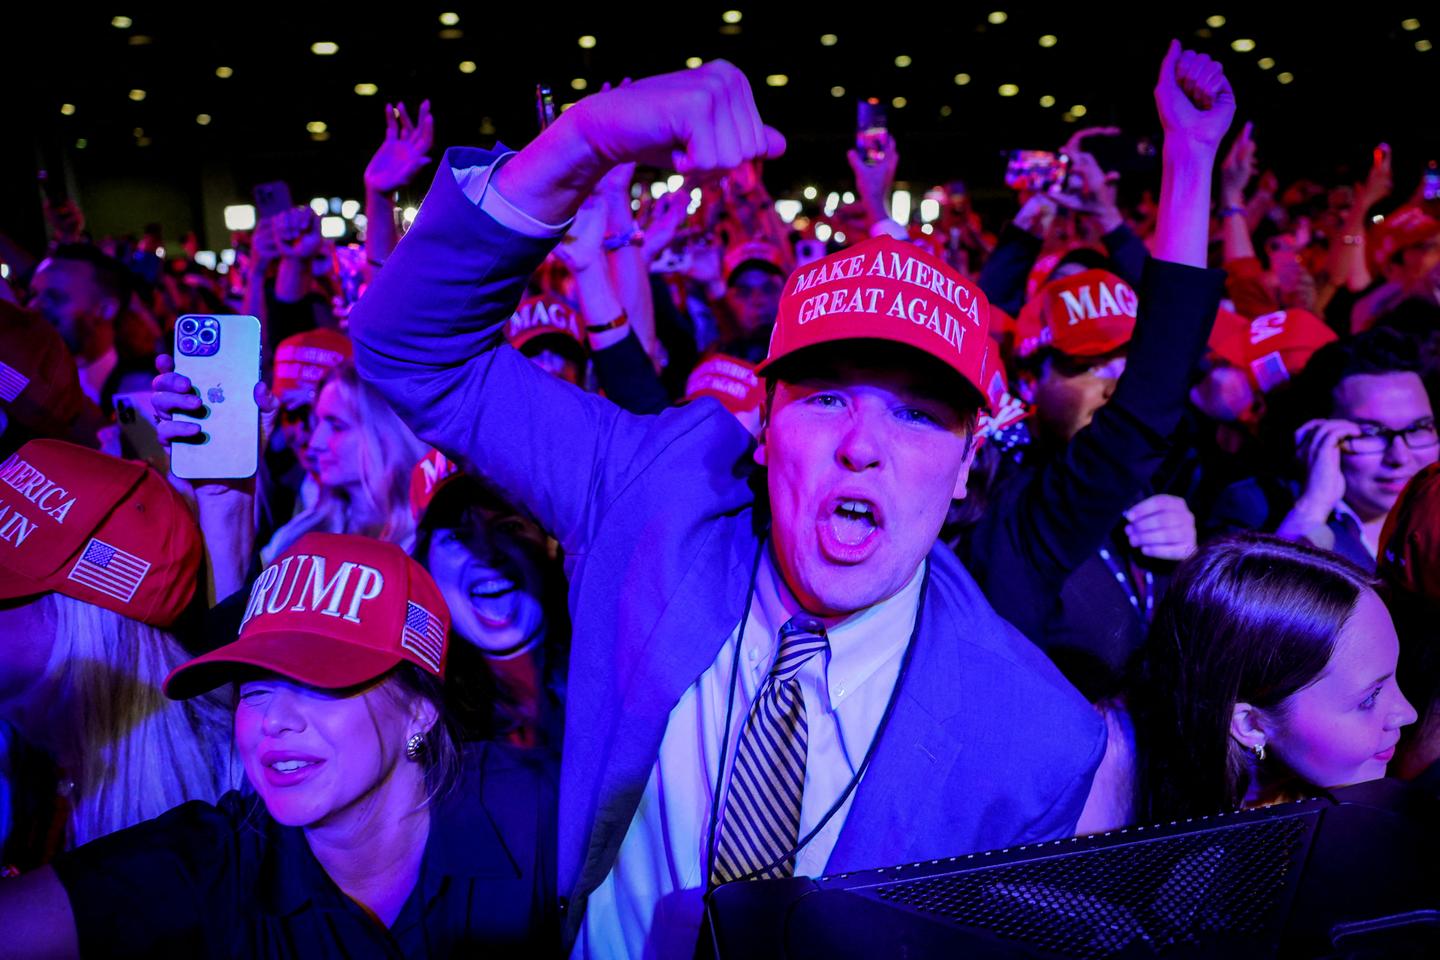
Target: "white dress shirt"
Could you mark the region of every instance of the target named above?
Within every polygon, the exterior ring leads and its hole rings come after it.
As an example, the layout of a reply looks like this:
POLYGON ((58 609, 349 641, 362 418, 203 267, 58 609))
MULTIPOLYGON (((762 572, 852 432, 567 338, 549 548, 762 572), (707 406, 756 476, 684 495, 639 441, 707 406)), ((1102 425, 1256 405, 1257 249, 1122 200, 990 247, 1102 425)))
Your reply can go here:
MULTIPOLYGON (((711 665, 671 711, 658 758, 610 873, 589 897, 584 922, 571 958, 691 957, 701 923, 708 862, 708 830, 713 805, 725 809, 716 782, 735 648, 741 630, 738 624, 711 665)), ((808 727, 806 772, 800 823, 801 838, 815 828, 853 779, 884 715, 914 625, 924 564, 894 597, 843 620, 827 624, 830 652, 810 658, 799 671, 808 727)), ((767 548, 758 573, 755 594, 745 626, 731 727, 725 746, 726 782, 742 726, 777 653, 779 629, 801 608, 778 576, 767 548)), ((795 875, 822 875, 854 798, 853 791, 836 813, 796 857, 795 875)))

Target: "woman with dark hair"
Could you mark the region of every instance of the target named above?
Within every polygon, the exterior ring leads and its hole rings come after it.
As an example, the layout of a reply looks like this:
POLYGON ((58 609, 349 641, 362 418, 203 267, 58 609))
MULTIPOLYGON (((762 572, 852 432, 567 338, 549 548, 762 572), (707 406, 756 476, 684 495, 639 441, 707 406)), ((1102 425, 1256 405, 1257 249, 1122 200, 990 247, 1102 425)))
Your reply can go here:
POLYGON ((165 682, 166 695, 182 700, 226 684, 235 686, 234 748, 254 793, 230 792, 213 805, 196 801, 63 855, 51 866, 0 886, 0 929, 5 929, 7 956, 371 956, 536 955, 548 950, 554 930, 554 790, 542 768, 491 743, 458 750, 443 693, 449 614, 433 580, 397 547, 353 535, 308 534, 262 572, 251 590, 239 639, 176 669, 165 682))
POLYGON ((558 755, 563 724, 563 690, 570 638, 566 579, 553 545, 540 528, 481 480, 468 474, 453 474, 439 483, 418 524, 414 554, 435 580, 452 613, 452 634, 465 642, 452 645, 447 691, 466 739, 499 739, 521 748, 541 748, 558 755))
POLYGON ((1211 542, 1181 566, 1157 612, 1131 703, 1140 755, 1137 815, 1145 822, 1212 814, 1312 795, 1334 787, 1383 777, 1403 727, 1416 719, 1416 713, 1397 685, 1396 667, 1399 648, 1394 625, 1365 573, 1332 553, 1258 534, 1243 534, 1211 542))

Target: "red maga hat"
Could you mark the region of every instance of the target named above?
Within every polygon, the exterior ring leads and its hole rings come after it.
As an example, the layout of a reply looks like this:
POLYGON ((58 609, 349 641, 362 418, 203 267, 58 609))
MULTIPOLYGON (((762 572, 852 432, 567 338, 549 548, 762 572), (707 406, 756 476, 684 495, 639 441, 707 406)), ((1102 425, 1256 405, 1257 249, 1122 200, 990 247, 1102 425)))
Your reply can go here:
POLYGON ((195 521, 181 497, 159 474, 141 462, 123 460, 73 444, 48 439, 31 441, 0 464, 0 600, 57 592, 163 628, 177 620, 194 595, 203 543, 195 521))
POLYGON ((884 340, 913 347, 937 359, 959 374, 985 397, 989 307, 985 294, 942 260, 912 244, 881 235, 797 269, 787 281, 771 338, 768 356, 757 372, 767 376, 778 362, 812 346, 851 340, 884 340))
POLYGON ((409 491, 409 496, 412 513, 417 520, 421 517, 444 480, 460 471, 460 466, 437 449, 431 448, 412 470, 409 491))
POLYGON ((561 299, 548 295, 542 295, 524 299, 506 323, 505 335, 509 343, 517 349, 539 336, 548 335, 561 335, 583 346, 585 342, 576 310, 561 299))
POLYGON ((1247 372, 1255 386, 1265 393, 1299 373, 1319 348, 1339 338, 1318 316, 1303 310, 1293 309, 1273 312, 1252 319, 1221 309, 1209 341, 1210 349, 1223 360, 1247 372))
POLYGON ((311 533, 302 537, 261 573, 252 587, 237 640, 176 668, 165 681, 164 692, 173 699, 186 699, 220 686, 247 668, 257 668, 322 689, 344 689, 372 681, 403 662, 410 662, 443 680, 451 615, 436 585, 422 566, 396 545, 356 535, 311 533))
POLYGON ((1131 286, 1116 275, 1101 269, 1091 269, 1045 284, 1023 307, 1017 319, 1016 350, 1019 356, 1028 356, 1043 347, 1050 347, 1069 356, 1080 357, 1101 356, 1123 347, 1131 339, 1138 310, 1137 296, 1131 286))
POLYGON ((766 389, 755 371, 755 366, 741 359, 720 353, 711 353, 702 358, 687 378, 684 399, 690 401, 706 396, 714 397, 731 412, 737 415, 759 409, 764 403, 766 389))
POLYGON ((353 345, 349 337, 337 331, 325 329, 316 329, 295 334, 282 340, 276 347, 274 365, 272 392, 283 399, 289 392, 304 388, 313 391, 327 372, 352 356, 353 345))

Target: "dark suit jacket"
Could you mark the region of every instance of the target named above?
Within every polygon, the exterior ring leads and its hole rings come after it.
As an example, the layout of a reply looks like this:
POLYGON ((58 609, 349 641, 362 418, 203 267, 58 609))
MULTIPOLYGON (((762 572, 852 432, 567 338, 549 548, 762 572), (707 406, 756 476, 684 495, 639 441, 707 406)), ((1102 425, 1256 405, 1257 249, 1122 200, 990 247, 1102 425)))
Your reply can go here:
MULTIPOLYGON (((741 616, 763 521, 750 480, 752 437, 717 401, 703 400, 653 416, 637 416, 549 376, 500 341, 502 326, 552 242, 524 237, 500 225, 459 190, 451 170, 492 163, 495 153, 454 148, 448 152, 414 225, 350 317, 359 368, 421 437, 490 479, 556 536, 566 552, 574 628, 561 778, 559 884, 570 896, 567 941, 573 938, 588 895, 608 874, 640 800, 673 706, 711 664, 741 616)), ((929 553, 930 583, 910 669, 827 866, 834 873, 1071 836, 1105 745, 1100 718, 1031 643, 995 614, 963 567, 942 543, 929 553)))

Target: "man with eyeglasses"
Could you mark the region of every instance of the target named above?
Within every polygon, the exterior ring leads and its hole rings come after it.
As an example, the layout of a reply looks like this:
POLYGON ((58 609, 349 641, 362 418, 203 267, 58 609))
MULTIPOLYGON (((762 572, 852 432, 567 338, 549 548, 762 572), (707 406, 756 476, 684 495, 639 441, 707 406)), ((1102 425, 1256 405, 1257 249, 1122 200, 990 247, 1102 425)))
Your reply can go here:
POLYGON ((1422 381, 1414 344, 1389 329, 1379 328, 1331 344, 1317 352, 1302 375, 1301 396, 1311 398, 1309 411, 1324 414, 1303 424, 1296 433, 1297 458, 1304 474, 1298 497, 1275 531, 1282 537, 1306 541, 1341 554, 1370 569, 1375 563, 1377 544, 1386 518, 1409 479, 1440 456, 1440 445, 1432 405, 1422 381))

